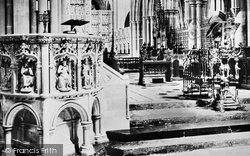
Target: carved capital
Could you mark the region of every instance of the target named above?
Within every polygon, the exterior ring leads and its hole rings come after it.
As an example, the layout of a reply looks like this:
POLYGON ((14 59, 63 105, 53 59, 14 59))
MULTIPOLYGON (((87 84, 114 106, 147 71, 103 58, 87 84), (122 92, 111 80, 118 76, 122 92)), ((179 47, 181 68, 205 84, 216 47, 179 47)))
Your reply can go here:
POLYGON ((196 4, 196 0, 189 0, 189 4, 192 6, 195 6, 196 4))
POLYGON ((93 116, 92 114, 92 119, 95 120, 97 120, 101 118, 101 114, 94 114, 93 116))
POLYGON ((84 130, 86 130, 90 129, 91 122, 81 122, 81 125, 84 130))
POLYGON ((52 38, 48 36, 38 36, 36 40, 37 40, 38 43, 43 44, 47 44, 52 43, 52 38))
POLYGON ((6 133, 10 133, 12 131, 13 127, 12 125, 7 125, 9 126, 3 126, 4 132, 6 133))

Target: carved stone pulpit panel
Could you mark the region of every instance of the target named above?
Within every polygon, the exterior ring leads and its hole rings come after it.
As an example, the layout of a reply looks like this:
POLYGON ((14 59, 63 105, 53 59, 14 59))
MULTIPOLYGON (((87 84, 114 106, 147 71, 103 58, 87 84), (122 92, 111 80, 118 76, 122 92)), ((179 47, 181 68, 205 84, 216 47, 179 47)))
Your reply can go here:
POLYGON ((10 67, 11 63, 11 59, 9 57, 5 57, 1 56, 0 58, 1 62, 0 61, 1 67, 0 73, 1 77, 1 87, 2 91, 10 91, 11 89, 11 81, 12 71, 10 67))
POLYGON ((29 57, 24 56, 18 60, 18 91, 22 93, 30 93, 34 92, 34 90, 36 86, 36 61, 37 63, 36 59, 29 58, 29 57))
POLYGON ((89 56, 90 57, 83 58, 81 62, 82 72, 81 70, 82 76, 82 88, 87 89, 91 89, 89 88, 93 87, 93 62, 91 57, 89 56))
POLYGON ((72 44, 68 42, 70 41, 64 40, 63 40, 61 44, 53 44, 52 49, 54 55, 55 67, 55 80, 56 78, 55 84, 55 88, 61 92, 67 92, 71 90, 75 90, 76 86, 77 68, 76 70, 77 55, 76 44, 72 44))
MULTIPOLYGON (((17 78, 17 92, 24 93, 32 93, 36 92, 36 67, 37 63, 38 49, 39 51, 38 45, 34 44, 27 44, 23 42, 24 43, 14 45, 15 57, 13 58, 17 65, 17 74, 16 72, 17 78)), ((25 38, 26 37, 22 38, 25 39, 25 38)))
POLYGON ((1 86, 0 86, 2 91, 10 91, 11 89, 11 78, 12 74, 11 65, 11 55, 10 50, 11 52, 13 47, 12 45, 10 46, 5 44, 1 44, 0 55, 0 80, 1 86))
POLYGON ((100 79, 102 64, 102 58, 103 48, 102 37, 94 36, 85 37, 87 36, 66 34, 54 35, 46 34, 44 35, 31 34, 27 35, 8 35, 0 37, 0 92, 7 92, 4 94, 18 94, 19 97, 22 93, 25 97, 32 96, 45 95, 58 93, 69 92, 72 94, 88 89, 92 89, 100 86, 100 79))
POLYGON ((56 89, 57 89, 62 92, 66 92, 71 90, 72 88, 72 66, 71 61, 68 60, 70 59, 64 58, 60 60, 59 60, 57 64, 56 73, 56 89))

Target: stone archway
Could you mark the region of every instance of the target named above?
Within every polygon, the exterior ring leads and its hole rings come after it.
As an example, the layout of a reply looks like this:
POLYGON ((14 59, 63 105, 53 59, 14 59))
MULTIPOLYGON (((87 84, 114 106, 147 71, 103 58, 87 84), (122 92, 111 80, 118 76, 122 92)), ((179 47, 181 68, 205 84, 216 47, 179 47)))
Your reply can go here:
POLYGON ((98 142, 99 139, 101 135, 101 118, 100 107, 100 103, 98 99, 99 98, 95 98, 93 102, 92 109, 92 115, 93 131, 95 136, 94 137, 96 142, 98 142))
POLYGON ((40 118, 38 114, 31 105, 23 103, 18 103, 16 104, 9 108, 9 109, 6 113, 3 118, 3 126, 6 127, 12 127, 14 122, 15 117, 19 111, 23 110, 24 109, 29 111, 35 118, 36 122, 38 126, 38 129, 41 129, 42 127, 42 123, 40 118))
POLYGON ((12 144, 14 148, 23 148, 21 147, 30 148, 40 148, 42 144, 42 135, 41 130, 42 124, 39 116, 35 109, 30 105, 23 103, 18 103, 9 108, 9 109, 4 116, 3 121, 3 126, 5 137, 5 148, 12 148, 12 144), (26 142, 30 146, 23 146, 24 144, 27 145, 26 142))
POLYGON ((12 145, 18 147, 16 148, 20 148, 18 146, 23 143, 27 144, 27 143, 33 147, 39 148, 40 143, 41 145, 40 138, 40 134, 38 130, 38 126, 36 122, 35 116, 28 110, 26 109, 21 109, 16 115, 14 119, 12 131, 12 145))
POLYGON ((84 147, 87 146, 85 145, 91 146, 91 142, 89 141, 90 136, 88 132, 90 128, 91 123, 88 122, 89 120, 87 112, 78 104, 73 102, 70 102, 66 103, 57 110, 55 114, 51 123, 51 129, 53 129, 53 134, 50 139, 52 144, 63 144, 63 153, 68 155, 77 153, 80 154, 80 149, 85 149, 85 151, 89 149, 84 147))
POLYGON ((79 113, 75 108, 71 107, 67 107, 61 111, 56 119, 55 128, 54 134, 53 135, 52 142, 56 144, 58 143, 63 144, 63 153, 69 152, 66 154, 79 153, 80 153, 80 145, 82 142, 83 137, 82 133, 82 129, 80 125, 81 117, 79 113))

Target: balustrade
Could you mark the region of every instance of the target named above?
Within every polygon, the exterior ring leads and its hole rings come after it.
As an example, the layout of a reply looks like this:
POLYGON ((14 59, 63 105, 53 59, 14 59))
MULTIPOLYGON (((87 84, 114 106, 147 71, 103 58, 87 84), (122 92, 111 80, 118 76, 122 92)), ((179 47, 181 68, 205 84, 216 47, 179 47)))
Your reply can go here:
POLYGON ((0 80, 1 84, 0 89, 2 94, 18 95, 29 94, 29 95, 52 94, 66 92, 82 91, 88 89, 100 87, 100 80, 101 68, 103 60, 102 51, 103 53, 103 43, 101 37, 93 36, 87 36, 64 34, 59 35, 51 34, 47 34, 39 35, 33 34, 31 35, 10 35, 0 36, 0 80))

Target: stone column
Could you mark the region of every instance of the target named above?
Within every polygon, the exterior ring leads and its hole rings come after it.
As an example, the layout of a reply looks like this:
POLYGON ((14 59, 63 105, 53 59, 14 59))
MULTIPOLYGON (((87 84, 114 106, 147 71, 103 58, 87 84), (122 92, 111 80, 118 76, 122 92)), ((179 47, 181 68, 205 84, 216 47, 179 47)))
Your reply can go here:
POLYGON ((196 37, 197 39, 196 24, 196 4, 195 0, 190 0, 189 2, 191 6, 191 23, 189 25, 189 49, 192 49, 193 47, 197 47, 197 42, 196 37))
POLYGON ((83 143, 81 147, 81 150, 82 156, 88 156, 94 154, 94 149, 92 144, 91 143, 91 137, 90 139, 91 134, 90 130, 91 124, 90 122, 82 122, 81 125, 83 129, 83 143))
POLYGON ((100 123, 101 115, 99 114, 94 114, 96 115, 92 115, 93 124, 95 131, 95 136, 99 136, 101 131, 100 127, 100 123))
POLYGON ((18 0, 18 3, 16 0, 13 4, 13 8, 14 14, 13 18, 14 24, 14 33, 17 34, 26 34, 30 32, 30 23, 29 25, 30 20, 29 15, 29 1, 27 0, 18 0))
MULTIPOLYGON (((247 38, 246 36, 247 40, 247 46, 250 46, 250 11, 247 11, 247 38)), ((250 10, 250 0, 247 0, 247 10, 250 10)))
POLYGON ((207 1, 203 1, 202 6, 202 10, 203 14, 202 12, 202 18, 205 19, 206 19, 207 15, 207 1))
POLYGON ((6 0, 6 34, 13 34, 13 0, 6 0))
POLYGON ((210 17, 214 14, 215 10, 215 5, 214 0, 213 0, 209 2, 210 4, 209 12, 208 17, 210 17))
POLYGON ((61 28, 62 30, 61 22, 62 24, 62 18, 61 11, 62 13, 61 8, 62 10, 62 4, 61 0, 57 0, 58 8, 57 6, 58 12, 58 17, 57 21, 59 25, 58 28, 58 32, 60 33, 62 32, 61 28))
MULTIPOLYGON (((45 0, 38 0, 38 10, 39 12, 37 13, 42 14, 46 11, 47 11, 47 1, 45 0)), ((43 33, 44 31, 44 23, 42 22, 38 22, 38 33, 43 33)), ((46 30, 48 30, 47 27, 46 30)))
POLYGON ((240 24, 237 30, 236 29, 235 38, 235 47, 239 47, 239 44, 242 43, 245 47, 246 43, 246 12, 247 14, 246 8, 246 4, 247 4, 246 0, 241 0, 240 3, 240 10, 236 17, 235 22, 236 23, 240 23, 240 24))
MULTIPOLYGON (((42 65, 42 94, 46 94, 45 95, 49 94, 49 88, 50 84, 49 77, 49 47, 48 43, 42 43, 41 45, 41 49, 42 65)), ((45 42, 47 42, 46 40, 45 42)))
POLYGON ((154 16, 150 16, 150 42, 152 47, 154 44, 153 36, 154 22, 154 16))
POLYGON ((137 43, 136 49, 136 53, 134 53, 135 55, 134 56, 138 57, 139 56, 140 46, 140 21, 136 21, 137 27, 136 33, 138 34, 136 34, 137 38, 137 42, 136 45, 137 43))
POLYGON ((13 62, 12 61, 10 66, 12 73, 11 78, 11 82, 12 86, 11 84, 11 90, 12 94, 15 94, 16 93, 17 79, 16 70, 17 72, 17 64, 13 62))
POLYGON ((97 67, 96 66, 97 64, 96 59, 93 63, 93 85, 95 89, 97 85, 97 67))
MULTIPOLYGON (((82 68, 81 59, 78 59, 77 66, 77 91, 80 91, 82 88, 82 79, 81 74, 82 70, 81 72, 82 68)), ((80 52, 78 52, 78 56, 76 57, 81 58, 82 58, 82 56, 80 52)), ((77 38, 77 47, 78 49, 76 50, 79 50, 79 48, 80 50, 79 46, 79 42, 77 38)))
POLYGON ((225 2, 222 0, 221 5, 223 13, 225 10, 225 2))
POLYGON ((1 0, 0 3, 0 20, 1 18, 0 23, 0 35, 4 35, 5 33, 5 23, 6 25, 5 20, 6 22, 5 15, 5 0, 1 0))
MULTIPOLYGON (((39 147, 41 149, 43 148, 43 129, 42 128, 37 128, 37 131, 39 135, 39 138, 38 138, 39 139, 39 147)), ((41 152, 43 152, 41 151, 41 152)), ((42 153, 41 154, 42 154, 42 153)))
POLYGON ((36 0, 30 0, 30 33, 37 33, 37 21, 36 6, 36 0))
POLYGON ((15 154, 13 152, 11 143, 12 141, 11 142, 12 138, 12 126, 7 126, 3 127, 5 135, 5 149, 4 151, 6 152, 3 152, 3 156, 15 156, 15 154))
MULTIPOLYGON (((130 46, 129 44, 130 48, 130 52, 132 56, 133 54, 133 36, 132 31, 133 33, 132 21, 130 21, 130 46)), ((115 48, 118 52, 117 46, 118 48, 118 44, 117 44, 115 45, 114 46, 114 50, 115 48)), ((114 35, 115 35, 115 34, 114 33, 114 35)))
POLYGON ((201 48, 202 46, 202 38, 201 34, 202 18, 202 0, 197 0, 196 3, 196 9, 197 13, 196 11, 197 19, 196 23, 197 29, 196 29, 197 31, 197 48, 201 48))
POLYGON ((59 17, 58 14, 58 0, 50 0, 51 7, 50 12, 51 10, 50 15, 51 19, 50 17, 51 22, 50 23, 51 33, 58 33, 59 31, 58 32, 59 27, 58 18, 59 17))
POLYGON ((189 6, 189 0, 185 0, 185 19, 188 24, 189 20, 189 11, 190 13, 189 6))
MULTIPOLYGON (((90 21, 90 23, 85 24, 84 27, 87 32, 87 33, 91 33, 91 5, 92 0, 85 0, 85 16, 86 20, 85 18, 86 21, 90 21)), ((70 2, 68 1, 67 1, 68 3, 70 2)), ((68 6, 70 5, 68 4, 67 4, 68 6)), ((62 12, 64 12, 63 9, 62 12)))
POLYGON ((169 30, 171 30, 175 27, 173 27, 174 22, 173 13, 172 12, 168 12, 169 28, 169 30))
MULTIPOLYGON (((137 28, 138 26, 136 21, 134 21, 134 32, 133 32, 135 36, 134 37, 134 47, 133 45, 134 49, 132 56, 133 55, 134 57, 137 51, 137 37, 138 39, 137 34, 137 28)), ((124 52, 126 53, 125 49, 126 49, 124 46, 124 52)))
POLYGON ((142 25, 143 23, 142 35, 143 33, 142 37, 143 35, 143 43, 146 43, 147 41, 147 33, 146 32, 147 28, 146 21, 146 17, 145 16, 141 17, 143 18, 142 23, 143 21, 142 25))
MULTIPOLYGON (((55 60, 52 52, 50 50, 49 55, 49 72, 50 76, 49 79, 50 84, 49 88, 50 92, 56 92, 57 90, 55 86, 56 82, 55 75, 54 77, 56 70, 57 72, 56 65, 56 60, 55 60)), ((50 44, 49 46, 51 47, 48 49, 52 49, 52 45, 50 44)), ((41 68, 40 70, 40 75, 41 73, 41 68)), ((80 57, 79 57, 77 58, 82 58, 80 57)), ((79 59, 78 59, 79 61, 81 60, 79 59)))
POLYGON ((142 29, 143 43, 147 43, 147 26, 146 21, 147 23, 146 14, 146 1, 142 1, 142 22, 143 28, 142 29))
POLYGON ((132 45, 131 53, 133 57, 134 55, 134 54, 136 51, 136 25, 135 21, 132 21, 131 24, 132 30, 131 35, 132 33, 132 40, 131 47, 132 45))
POLYGON ((147 30, 146 28, 147 40, 146 38, 147 42, 146 41, 147 45, 149 41, 150 43, 150 17, 148 16, 147 15, 146 20, 147 30))
POLYGON ((38 52, 38 56, 36 68, 37 74, 37 94, 40 95, 41 93, 42 88, 40 87, 42 87, 41 83, 42 81, 42 77, 40 76, 42 76, 41 72, 42 74, 42 61, 41 63, 42 57, 42 52, 38 52))

